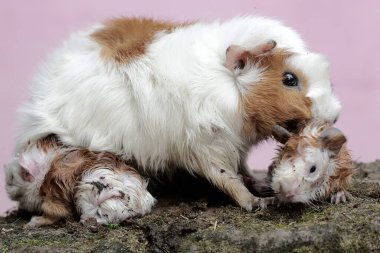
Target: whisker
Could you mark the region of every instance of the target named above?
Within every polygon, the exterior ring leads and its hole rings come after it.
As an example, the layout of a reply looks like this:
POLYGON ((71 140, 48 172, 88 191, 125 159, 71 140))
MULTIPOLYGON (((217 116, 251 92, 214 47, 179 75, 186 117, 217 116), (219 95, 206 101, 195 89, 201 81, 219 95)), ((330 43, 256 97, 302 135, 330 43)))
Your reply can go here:
POLYGON ((310 208, 311 207, 314 211, 318 210, 318 208, 312 201, 308 201, 307 204, 310 208))

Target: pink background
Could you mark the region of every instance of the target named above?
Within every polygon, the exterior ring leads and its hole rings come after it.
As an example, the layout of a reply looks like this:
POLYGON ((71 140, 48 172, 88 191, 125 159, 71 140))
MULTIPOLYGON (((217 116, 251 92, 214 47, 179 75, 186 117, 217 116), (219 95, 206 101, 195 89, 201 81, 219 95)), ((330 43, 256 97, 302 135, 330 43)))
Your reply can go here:
MULTIPOLYGON (((16 133, 16 110, 27 97, 27 88, 39 64, 47 54, 72 32, 107 18, 123 16, 145 16, 180 21, 225 19, 239 15, 259 14, 277 18, 298 30, 313 50, 326 54, 331 61, 332 69, 332 76, 335 92, 343 104, 343 111, 337 124, 346 134, 355 159, 368 162, 380 157, 380 149, 376 141, 379 141, 380 119, 380 59, 379 48, 380 1, 321 0, 317 1, 293 0, 283 1, 265 0, 242 0, 226 1, 214 0, 210 1, 196 0, 182 2, 177 0, 155 1, 140 0, 136 1, 116 0, 99 1, 87 0, 62 0, 58 1, 38 0, 0 0, 0 110, 0 166, 4 164, 10 159, 16 133)), ((250 164, 254 163, 256 168, 262 168, 268 165, 273 153, 273 145, 265 144, 249 160, 250 164)), ((4 188, 4 175, 0 172, 0 214, 14 205, 7 198, 4 188)))

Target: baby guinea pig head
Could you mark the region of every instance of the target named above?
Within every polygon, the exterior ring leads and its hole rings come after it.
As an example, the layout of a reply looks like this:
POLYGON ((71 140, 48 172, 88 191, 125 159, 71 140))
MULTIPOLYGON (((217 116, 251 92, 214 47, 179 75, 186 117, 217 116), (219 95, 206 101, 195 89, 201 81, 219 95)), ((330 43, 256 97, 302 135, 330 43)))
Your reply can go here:
POLYGON ((233 74, 241 93, 241 105, 245 118, 244 131, 246 135, 259 140, 271 135, 273 125, 278 124, 295 134, 306 125, 309 120, 321 120, 332 123, 337 119, 341 109, 340 103, 332 93, 329 72, 329 64, 326 58, 320 54, 305 52, 293 52, 285 48, 277 47, 275 41, 271 40, 250 48, 234 45, 227 48, 225 65, 233 74))
POLYGON ((44 179, 44 177, 49 168, 52 157, 52 153, 50 152, 45 153, 42 149, 40 149, 35 145, 28 147, 28 148, 14 157, 12 161, 5 166, 6 186, 6 191, 11 199, 19 202, 19 208, 32 212, 40 210, 41 202, 41 198, 39 192, 40 187, 44 179))
POLYGON ((335 176, 339 166, 338 155, 342 149, 345 149, 344 144, 347 140, 341 131, 326 124, 316 123, 312 123, 305 128, 299 135, 293 135, 283 128, 278 126, 273 127, 273 134, 276 139, 283 143, 285 143, 274 163, 274 165, 270 172, 272 176, 271 186, 277 197, 282 202, 294 202, 307 203, 325 196, 330 191, 331 179, 335 176))

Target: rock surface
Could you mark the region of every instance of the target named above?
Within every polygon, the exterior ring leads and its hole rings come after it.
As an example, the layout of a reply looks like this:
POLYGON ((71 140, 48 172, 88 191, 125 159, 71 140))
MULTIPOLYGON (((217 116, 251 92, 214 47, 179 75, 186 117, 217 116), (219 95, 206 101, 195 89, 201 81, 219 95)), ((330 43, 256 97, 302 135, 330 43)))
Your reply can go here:
POLYGON ((175 179, 176 184, 164 187, 164 192, 156 193, 159 203, 151 214, 141 218, 132 220, 121 225, 100 226, 90 223, 82 225, 74 221, 64 221, 54 226, 29 230, 22 227, 30 216, 20 213, 0 218, 0 252, 219 252, 380 252, 380 161, 368 164, 357 164, 351 191, 354 197, 351 201, 343 204, 316 203, 312 206, 295 205, 270 208, 250 213, 240 209, 233 204, 222 194, 203 181, 184 176, 175 179))

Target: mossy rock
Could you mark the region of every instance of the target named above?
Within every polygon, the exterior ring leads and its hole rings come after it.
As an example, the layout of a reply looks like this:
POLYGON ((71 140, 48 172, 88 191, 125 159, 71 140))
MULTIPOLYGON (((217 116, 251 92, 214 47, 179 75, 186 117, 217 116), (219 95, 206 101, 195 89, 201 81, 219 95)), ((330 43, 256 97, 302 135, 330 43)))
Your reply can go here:
POLYGON ((325 203, 316 203, 312 206, 294 205, 275 207, 249 213, 232 204, 228 198, 204 181, 182 175, 175 179, 173 183, 151 188, 159 200, 159 203, 151 214, 141 218, 131 220, 120 225, 99 226, 95 224, 82 225, 73 220, 63 221, 53 226, 34 229, 23 229, 31 215, 19 212, 0 218, 0 252, 219 252, 380 252, 380 161, 368 164, 357 164, 351 191, 354 197, 350 202, 336 205, 325 203), (160 187, 160 192, 154 191, 160 187))

